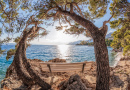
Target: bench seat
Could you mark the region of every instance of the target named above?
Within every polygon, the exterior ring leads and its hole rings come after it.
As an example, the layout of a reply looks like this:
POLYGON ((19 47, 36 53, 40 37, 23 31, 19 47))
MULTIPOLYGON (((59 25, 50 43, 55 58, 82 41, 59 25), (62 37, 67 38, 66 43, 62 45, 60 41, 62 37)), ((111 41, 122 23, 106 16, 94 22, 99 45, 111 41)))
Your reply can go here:
POLYGON ((91 68, 92 62, 85 62, 71 63, 59 63, 45 62, 40 62, 40 65, 43 71, 52 72, 67 72, 78 71, 82 71, 83 72, 85 70, 90 70, 91 68))

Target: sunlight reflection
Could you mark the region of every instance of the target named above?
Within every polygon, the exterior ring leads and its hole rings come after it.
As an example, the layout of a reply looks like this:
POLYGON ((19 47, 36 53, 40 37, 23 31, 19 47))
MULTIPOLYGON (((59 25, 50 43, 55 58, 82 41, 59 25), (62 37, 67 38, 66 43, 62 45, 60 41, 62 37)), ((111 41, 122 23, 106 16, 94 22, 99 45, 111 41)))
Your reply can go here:
POLYGON ((71 46, 67 45, 58 45, 58 49, 60 53, 60 58, 65 59, 67 59, 67 57, 69 53, 68 54, 69 50, 69 47, 71 46))

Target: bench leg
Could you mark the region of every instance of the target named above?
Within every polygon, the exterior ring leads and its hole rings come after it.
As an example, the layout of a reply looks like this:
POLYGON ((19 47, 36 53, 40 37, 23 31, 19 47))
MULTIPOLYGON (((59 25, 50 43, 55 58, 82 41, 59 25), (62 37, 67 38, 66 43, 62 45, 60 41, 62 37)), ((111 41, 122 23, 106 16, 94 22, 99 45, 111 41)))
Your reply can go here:
POLYGON ((50 64, 47 64, 47 66, 49 69, 51 75, 50 86, 51 84, 52 86, 54 77, 51 70, 50 64))
POLYGON ((52 86, 53 82, 54 76, 51 76, 50 86, 51 84, 52 86))

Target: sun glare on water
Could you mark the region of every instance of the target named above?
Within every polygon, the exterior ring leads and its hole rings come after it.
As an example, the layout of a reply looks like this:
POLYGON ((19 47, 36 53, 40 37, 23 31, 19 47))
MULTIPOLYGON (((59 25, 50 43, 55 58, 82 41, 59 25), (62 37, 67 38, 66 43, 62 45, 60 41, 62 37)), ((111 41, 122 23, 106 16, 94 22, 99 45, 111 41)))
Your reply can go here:
POLYGON ((69 49, 70 45, 57 45, 58 47, 58 49, 60 53, 60 58, 65 59, 67 59, 67 57, 69 53, 69 49))

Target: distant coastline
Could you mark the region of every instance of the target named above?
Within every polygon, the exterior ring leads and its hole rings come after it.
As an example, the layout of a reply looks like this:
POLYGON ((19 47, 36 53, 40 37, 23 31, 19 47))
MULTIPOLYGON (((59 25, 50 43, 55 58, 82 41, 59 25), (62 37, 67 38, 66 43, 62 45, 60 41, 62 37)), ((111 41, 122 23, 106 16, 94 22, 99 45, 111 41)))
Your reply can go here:
MULTIPOLYGON (((93 44, 95 43, 86 41, 82 41, 79 43, 75 45, 84 45, 93 46, 93 44)), ((105 39, 106 45, 109 46, 110 46, 113 40, 111 39, 105 39)))

